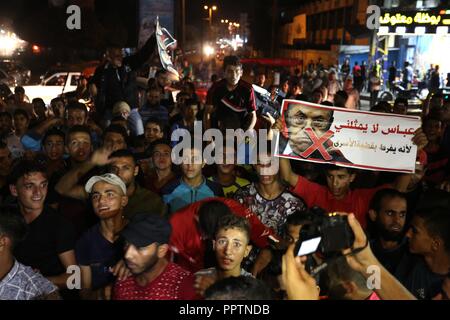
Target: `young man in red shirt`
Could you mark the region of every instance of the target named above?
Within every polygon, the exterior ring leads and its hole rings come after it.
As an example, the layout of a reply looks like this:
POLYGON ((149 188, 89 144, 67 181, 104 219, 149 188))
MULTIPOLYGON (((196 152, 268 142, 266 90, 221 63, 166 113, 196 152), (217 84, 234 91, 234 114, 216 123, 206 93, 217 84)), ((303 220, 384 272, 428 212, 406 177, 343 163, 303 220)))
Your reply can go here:
POLYGON ((125 252, 124 256, 125 262, 132 275, 124 280, 120 280, 114 285, 113 300, 193 300, 198 298, 195 293, 194 288, 194 276, 190 272, 185 270, 176 264, 168 261, 166 257, 169 248, 168 244, 171 232, 171 226, 166 220, 160 217, 143 213, 135 216, 121 233, 125 241, 125 252))
POLYGON ((269 238, 276 240, 275 233, 273 230, 263 225, 256 215, 249 209, 234 200, 225 198, 215 197, 196 202, 172 214, 169 220, 172 227, 172 232, 169 244, 174 255, 175 261, 184 268, 192 272, 196 272, 206 267, 204 263, 207 246, 206 242, 214 237, 218 220, 222 216, 231 213, 247 219, 251 226, 251 233, 250 238, 252 243, 259 248, 266 248, 269 244, 269 238))
MULTIPOLYGON (((308 207, 318 206, 330 212, 339 211, 353 213, 364 228, 366 227, 366 217, 369 207, 369 203, 374 194, 380 189, 388 187, 393 187, 402 193, 406 190, 411 178, 410 174, 403 174, 398 176, 393 185, 383 185, 375 188, 363 189, 351 189, 350 186, 356 177, 356 173, 352 169, 334 166, 329 166, 325 168, 327 186, 312 182, 303 177, 298 175, 293 172, 290 164, 290 160, 285 158, 280 158, 280 170, 282 178, 291 186, 292 192, 302 198, 306 203, 308 207)), ((428 141, 421 129, 417 129, 413 141, 418 147, 418 151, 422 150, 428 141)))

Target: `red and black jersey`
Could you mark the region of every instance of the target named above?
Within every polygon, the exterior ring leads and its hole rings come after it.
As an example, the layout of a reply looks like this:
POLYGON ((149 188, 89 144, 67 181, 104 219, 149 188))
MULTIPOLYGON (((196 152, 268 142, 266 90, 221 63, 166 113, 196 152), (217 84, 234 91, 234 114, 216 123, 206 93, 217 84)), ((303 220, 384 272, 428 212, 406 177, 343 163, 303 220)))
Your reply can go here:
POLYGON ((256 105, 254 93, 252 85, 242 80, 239 81, 237 87, 230 92, 227 87, 227 83, 226 79, 223 79, 216 83, 209 89, 207 97, 207 103, 216 107, 216 116, 218 120, 232 117, 240 120, 240 127, 243 127, 246 116, 250 113, 256 110, 256 105))

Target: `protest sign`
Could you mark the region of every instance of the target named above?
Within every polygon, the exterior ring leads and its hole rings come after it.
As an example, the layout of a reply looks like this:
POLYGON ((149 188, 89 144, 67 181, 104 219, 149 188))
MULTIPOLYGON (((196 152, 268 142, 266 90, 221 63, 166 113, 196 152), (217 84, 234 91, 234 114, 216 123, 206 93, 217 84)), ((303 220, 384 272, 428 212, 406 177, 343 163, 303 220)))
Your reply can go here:
POLYGON ((313 162, 334 164, 340 166, 363 169, 410 173, 415 172, 415 166, 417 147, 411 142, 415 132, 421 125, 420 117, 388 114, 355 110, 325 106, 294 100, 284 100, 282 107, 282 117, 285 128, 278 137, 275 156, 313 162))

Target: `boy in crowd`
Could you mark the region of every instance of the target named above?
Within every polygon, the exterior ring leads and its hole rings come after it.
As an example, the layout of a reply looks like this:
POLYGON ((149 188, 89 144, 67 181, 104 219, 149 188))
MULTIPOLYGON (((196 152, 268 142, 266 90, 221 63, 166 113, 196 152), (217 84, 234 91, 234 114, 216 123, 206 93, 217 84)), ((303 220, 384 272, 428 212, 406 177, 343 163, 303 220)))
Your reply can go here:
POLYGON ((228 277, 249 276, 253 276, 241 267, 242 261, 247 257, 251 250, 250 239, 250 226, 248 222, 245 218, 239 217, 231 214, 224 216, 219 220, 213 244, 213 249, 216 255, 217 267, 201 270, 195 274, 197 275, 195 286, 198 294, 203 295, 205 290, 211 285, 217 281, 228 277))

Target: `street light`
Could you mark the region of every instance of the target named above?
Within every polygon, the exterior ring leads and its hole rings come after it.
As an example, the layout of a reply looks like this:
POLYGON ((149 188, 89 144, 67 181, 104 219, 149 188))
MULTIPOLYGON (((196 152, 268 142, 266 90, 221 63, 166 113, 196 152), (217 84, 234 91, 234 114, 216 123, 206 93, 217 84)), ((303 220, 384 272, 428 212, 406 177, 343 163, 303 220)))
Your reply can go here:
POLYGON ((204 8, 204 9, 209 11, 209 25, 211 29, 212 23, 212 12, 217 10, 217 6, 213 5, 214 6, 209 6, 205 5, 204 8))

